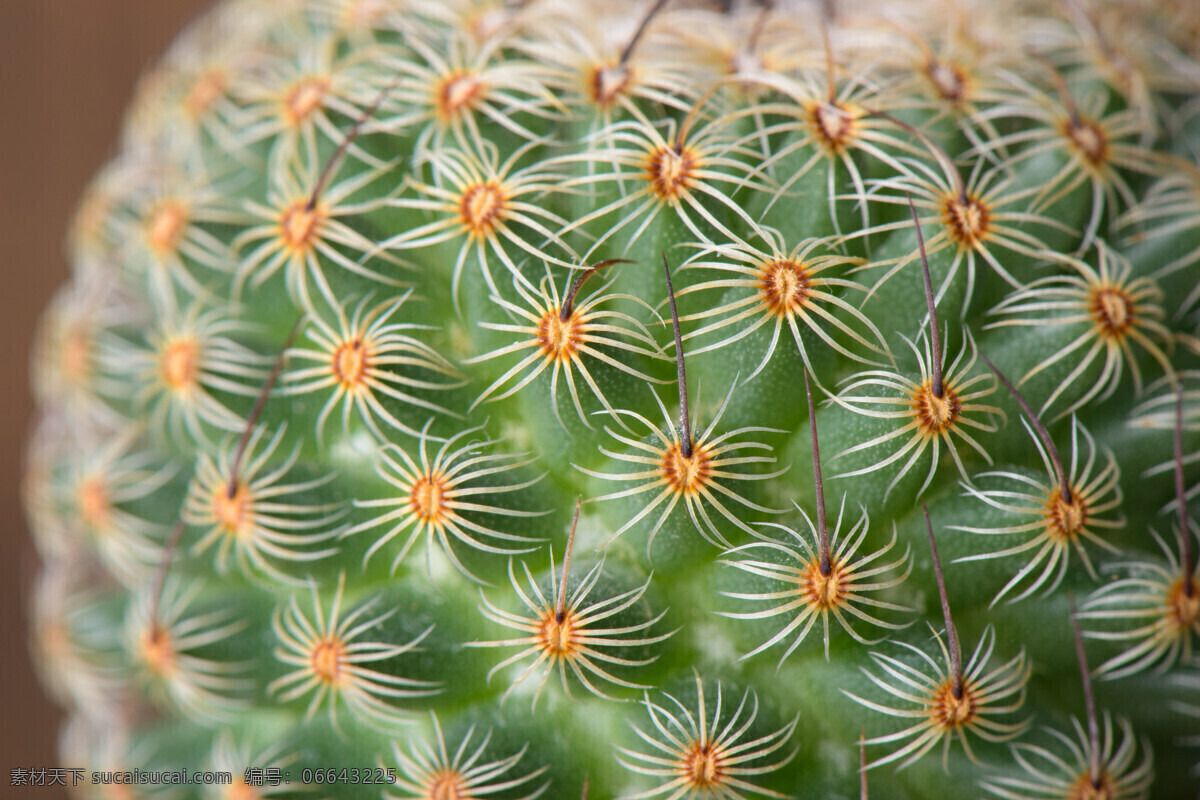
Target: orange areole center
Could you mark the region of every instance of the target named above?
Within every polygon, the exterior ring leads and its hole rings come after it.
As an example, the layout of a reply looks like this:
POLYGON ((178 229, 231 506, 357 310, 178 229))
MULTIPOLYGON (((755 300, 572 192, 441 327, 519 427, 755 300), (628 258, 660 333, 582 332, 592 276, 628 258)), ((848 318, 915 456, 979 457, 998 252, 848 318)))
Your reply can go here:
POLYGON ((64 375, 73 382, 80 382, 88 377, 91 346, 91 336, 85 327, 77 325, 69 328, 65 333, 61 351, 61 364, 64 375))
POLYGON ((426 796, 427 800, 473 800, 472 796, 467 793, 468 789, 465 779, 458 772, 451 770, 445 770, 434 775, 426 796))
POLYGON ((858 113, 831 102, 810 102, 805 109, 809 128, 818 141, 819 145, 827 152, 836 153, 842 152, 854 137, 857 127, 858 113))
POLYGON ((189 213, 186 204, 176 200, 169 200, 159 204, 146 219, 146 236, 150 249, 160 257, 175 252, 189 222, 189 213))
POLYGON ((318 205, 309 210, 307 199, 295 201, 285 208, 279 218, 279 235, 285 249, 294 252, 306 252, 315 245, 319 228, 325 217, 325 213, 318 205))
POLYGON ((928 436, 938 435, 950 429, 961 415, 962 405, 958 396, 943 380, 943 394, 940 398, 933 392, 932 381, 926 381, 914 394, 910 402, 921 431, 928 436))
POLYGON ((1062 132, 1068 138, 1072 150, 1081 157, 1090 167, 1098 167, 1104 164, 1107 160, 1109 150, 1108 143, 1108 138, 1104 130, 1096 123, 1090 120, 1078 119, 1069 119, 1064 122, 1062 132))
POLYGON ((835 608, 842 603, 850 587, 850 577, 844 565, 831 558, 831 568, 828 576, 821 573, 819 559, 815 559, 808 564, 803 573, 801 583, 804 595, 808 600, 810 605, 822 609, 835 608))
POLYGON ((1167 594, 1167 608, 1168 618, 1171 628, 1179 635, 1186 635, 1189 629, 1194 629, 1200 633, 1200 576, 1193 575, 1191 581, 1191 589, 1190 594, 1185 590, 1184 579, 1182 574, 1171 586, 1167 594))
POLYGON ((678 494, 695 494, 707 483, 712 469, 710 456, 703 447, 693 446, 691 457, 684 455, 680 444, 675 444, 663 455, 662 473, 668 484, 678 494))
POLYGON ((978 711, 978 702, 974 690, 969 682, 963 680, 961 697, 955 697, 953 678, 948 678, 935 692, 931 712, 935 726, 943 730, 956 729, 969 724, 975 719, 978 711))
POLYGON ((112 507, 107 486, 100 478, 89 478, 81 482, 78 491, 79 515, 84 524, 93 529, 100 530, 105 528, 109 524, 112 507))
POLYGON ((224 800, 259 800, 261 796, 255 787, 250 786, 244 782, 241 776, 233 775, 233 782, 229 785, 224 794, 224 800))
POLYGON ((611 108, 633 83, 635 73, 631 67, 614 64, 593 67, 589 72, 586 81, 587 94, 592 103, 602 110, 611 108))
POLYGON ((361 338, 356 337, 336 347, 332 360, 332 369, 336 378, 345 389, 350 390, 360 385, 369 366, 369 353, 364 342, 361 338))
POLYGON ((566 321, 561 320, 561 309, 551 309, 544 314, 538 325, 537 341, 544 355, 561 361, 568 359, 578 351, 584 330, 577 314, 573 312, 566 321))
POLYGON ((759 290, 761 298, 769 310, 776 316, 787 316, 801 308, 806 303, 809 296, 810 277, 805 267, 790 260, 781 260, 769 263, 762 268, 759 290))
POLYGON ((943 100, 954 105, 961 105, 966 99, 969 87, 966 71, 958 64, 944 62, 937 60, 929 60, 924 67, 924 72, 939 97, 943 100))
POLYGON ((168 388, 175 391, 193 387, 197 382, 200 357, 200 347, 194 338, 175 340, 164 347, 160 357, 160 371, 162 379, 168 388))
POLYGON ((1060 541, 1069 541, 1083 531, 1088 521, 1089 515, 1086 503, 1076 488, 1071 486, 1071 503, 1064 502, 1061 487, 1056 487, 1045 503, 1047 524, 1047 530, 1053 540, 1060 541))
POLYGON ((42 654, 47 658, 53 660, 70 657, 71 645, 71 638, 70 633, 65 624, 59 620, 53 620, 41 623, 36 634, 36 640, 42 654))
POLYGON ((694 789, 711 788, 719 784, 723 775, 723 758, 720 749, 708 744, 693 743, 684 754, 680 766, 686 782, 694 789))
POLYGON ((1089 310, 1102 338, 1109 340, 1120 340, 1133 325, 1135 317, 1135 307, 1132 300, 1125 291, 1118 287, 1108 285, 1104 285, 1093 289, 1089 299, 1089 310))
POLYGON ((250 525, 252 513, 252 500, 248 487, 239 481, 231 497, 227 485, 223 483, 214 491, 212 499, 212 512, 217 524, 225 533, 235 536, 241 535, 250 525))
POLYGON ((950 238, 962 247, 972 247, 988 235, 991 224, 990 210, 984 202, 977 197, 952 195, 944 199, 942 206, 942 219, 947 228, 950 238))
POLYGON ((462 223, 471 235, 477 238, 483 238, 489 236, 504 214, 508 198, 502 188, 494 181, 473 185, 463 193, 459 206, 459 212, 462 223))
POLYGON ((485 84, 479 77, 466 73, 456 73, 443 80, 435 92, 435 103, 438 115, 444 122, 474 108, 484 96, 485 84))
POLYGON ((329 86, 329 80, 321 77, 309 77, 296 82, 283 98, 284 116, 289 125, 296 126, 305 120, 322 105, 329 86))
POLYGON ((646 157, 644 179, 650 183, 653 191, 661 200, 674 201, 689 190, 696 180, 696 171, 700 166, 700 159, 691 148, 681 147, 678 152, 670 147, 660 147, 646 157))
POLYGON ((1078 777, 1067 796, 1067 800, 1116 800, 1117 796, 1111 777, 1106 773, 1102 771, 1097 782, 1093 782, 1090 775, 1085 773, 1078 777))
POLYGON ((167 675, 174 671, 176 664, 176 654, 170 634, 160 626, 153 624, 145 633, 141 642, 141 659, 150 671, 161 676, 167 675))
POLYGON ((409 500, 412 511, 422 520, 427 522, 440 520, 445 514, 446 494, 447 489, 441 476, 435 475, 427 475, 419 478, 415 481, 410 491, 409 500))
POLYGON ((316 676, 325 683, 336 684, 340 682, 343 676, 344 668, 348 655, 346 647, 341 641, 331 638, 318 643, 314 648, 310 657, 311 668, 316 676))
POLYGON ((578 627, 578 621, 572 609, 566 609, 560 617, 555 611, 549 610, 544 614, 537 633, 539 643, 552 657, 557 658, 571 655, 574 650, 578 627))
POLYGON ((201 117, 224 95, 228 87, 229 78, 223 69, 212 68, 206 71, 198 77, 184 100, 184 109, 187 114, 194 119, 201 117))

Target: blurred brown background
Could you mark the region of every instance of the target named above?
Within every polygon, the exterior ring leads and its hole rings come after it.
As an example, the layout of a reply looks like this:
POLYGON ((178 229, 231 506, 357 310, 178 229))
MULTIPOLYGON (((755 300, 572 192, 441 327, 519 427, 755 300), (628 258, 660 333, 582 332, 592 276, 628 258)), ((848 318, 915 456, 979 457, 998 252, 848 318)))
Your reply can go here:
POLYGON ((8 282, 0 293, 0 313, 8 378, 0 403, 0 452, 0 506, 3 514, 0 541, 0 628, 3 634, 0 669, 0 796, 57 797, 53 789, 10 789, 10 769, 57 766, 54 752, 58 714, 41 693, 29 666, 24 598, 37 566, 17 495, 25 435, 32 413, 28 379, 28 354, 38 313, 68 273, 61 243, 75 202, 90 176, 115 152, 121 113, 130 100, 137 76, 160 55, 175 33, 211 0, 0 0, 0 237, 0 269, 8 282))

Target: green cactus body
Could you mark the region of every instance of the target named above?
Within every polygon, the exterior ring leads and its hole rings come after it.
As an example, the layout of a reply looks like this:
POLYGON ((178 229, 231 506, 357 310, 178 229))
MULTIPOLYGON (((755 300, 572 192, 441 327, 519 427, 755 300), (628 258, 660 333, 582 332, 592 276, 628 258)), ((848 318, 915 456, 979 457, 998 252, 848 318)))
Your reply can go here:
POLYGON ((47 314, 34 364, 42 416, 29 456, 26 500, 44 568, 32 606, 33 645, 47 687, 70 712, 60 758, 87 771, 228 770, 230 786, 80 786, 96 797, 692 798, 859 797, 861 762, 871 798, 1176 798, 1195 795, 1200 698, 1194 649, 1200 630, 1196 529, 1185 510, 1200 477, 1200 175, 1196 11, 1185 4, 752 4, 723 10, 670 3, 449 0, 229 0, 189 30, 142 85, 117 158, 89 190, 70 241, 75 274, 47 314), (1073 596, 1095 687, 1085 690, 1068 607, 1073 596), (988 362, 1029 402, 1026 414, 988 362))

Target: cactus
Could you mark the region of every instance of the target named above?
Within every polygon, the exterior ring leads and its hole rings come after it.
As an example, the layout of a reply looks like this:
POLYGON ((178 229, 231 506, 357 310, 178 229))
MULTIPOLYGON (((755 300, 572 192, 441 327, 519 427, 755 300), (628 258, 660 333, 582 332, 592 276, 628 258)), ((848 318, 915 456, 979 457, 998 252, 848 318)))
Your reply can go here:
POLYGON ((835 797, 1180 798, 1197 793, 1200 606, 1196 523, 1187 512, 1200 490, 1200 18, 1187 2, 992 3, 943 0, 856 4, 433 0, 226 0, 186 32, 140 86, 118 156, 87 191, 69 240, 74 275, 46 313, 33 363, 40 418, 28 455, 25 500, 44 568, 31 603, 34 654, 47 689, 68 711, 61 763, 87 769, 84 797, 693 798, 835 797), (230 785, 89 785, 92 771, 229 771, 230 785))

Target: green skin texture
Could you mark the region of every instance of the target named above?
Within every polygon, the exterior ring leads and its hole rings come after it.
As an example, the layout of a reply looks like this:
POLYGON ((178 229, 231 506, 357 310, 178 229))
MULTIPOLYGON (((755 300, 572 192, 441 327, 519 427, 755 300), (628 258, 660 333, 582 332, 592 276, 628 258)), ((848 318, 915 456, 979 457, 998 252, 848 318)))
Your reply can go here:
MULTIPOLYGON (((651 730, 641 691, 597 683, 624 703, 592 696, 572 677, 570 699, 554 674, 534 710, 525 691, 500 700, 512 672, 486 673, 517 648, 463 648, 464 644, 517 637, 480 614, 480 585, 449 568, 428 571, 423 538, 393 575, 388 569, 404 534, 363 565, 364 552, 386 527, 335 540, 337 554, 305 563, 270 562, 291 576, 314 579, 327 608, 340 574, 346 574, 345 610, 377 596, 375 610, 397 610, 366 638, 405 644, 432 625, 419 650, 370 665, 382 672, 441 683, 441 693, 394 703, 411 712, 412 725, 380 732, 342 707, 336 731, 323 706, 306 721, 308 697, 283 704, 265 688, 293 668, 278 661, 271 613, 293 595, 310 611, 308 590, 214 566, 213 551, 190 551, 203 533, 192 526, 169 562, 170 578, 203 586, 189 613, 220 607, 245 627, 197 653, 221 663, 246 663, 237 711, 221 725, 202 724, 153 692, 120 638, 131 595, 118 582, 99 580, 81 626, 92 659, 115 665, 128 707, 143 707, 132 741, 155 744, 140 769, 201 768, 219 731, 228 727, 256 753, 280 737, 297 757, 288 768, 396 766, 391 747, 433 736, 428 711, 436 711, 452 752, 471 724, 493 731, 486 761, 528 748, 509 778, 546 766, 545 774, 499 797, 519 797, 548 780, 547 797, 578 798, 586 775, 591 800, 646 790, 656 784, 614 762, 614 745, 649 752, 628 724, 651 730)), ((668 707, 661 689, 694 710, 696 670, 711 704, 720 680, 725 704, 752 688, 760 704, 754 731, 763 736, 799 717, 799 726, 771 761, 797 749, 789 762, 752 783, 795 797, 858 797, 858 738, 885 735, 910 723, 863 708, 845 693, 896 706, 863 673, 881 674, 868 653, 907 658, 895 641, 909 642, 941 661, 929 629, 944 626, 917 492, 929 467, 929 453, 888 493, 899 465, 851 478, 831 478, 884 457, 896 444, 835 460, 831 457, 900 423, 858 416, 814 387, 830 524, 846 495, 847 530, 865 505, 871 526, 859 553, 871 553, 899 535, 889 561, 911 548, 913 572, 884 598, 915 610, 879 616, 911 625, 878 644, 862 645, 832 623, 827 661, 819 624, 781 665, 782 643, 743 661, 789 618, 745 622, 718 614, 765 607, 721 595, 780 588, 721 563, 721 550, 704 540, 679 504, 646 551, 653 514, 604 548, 605 569, 590 602, 634 588, 654 574, 644 598, 612 621, 614 627, 668 614, 640 637, 676 632, 663 642, 613 652, 653 663, 613 671, 668 707)), ((465 260, 457 313, 449 284, 462 238, 398 253, 415 268, 388 272, 414 290, 400 320, 432 326, 415 334, 443 354, 470 380, 460 388, 419 394, 461 415, 436 414, 429 432, 438 437, 483 424, 498 453, 529 453, 532 462, 495 478, 497 483, 539 482, 479 501, 545 515, 524 518, 475 516, 490 527, 548 541, 558 570, 577 497, 590 500, 633 485, 593 479, 581 470, 634 471, 600 452, 624 447, 602 430, 613 422, 593 413, 590 430, 581 424, 562 379, 553 399, 548 371, 512 397, 470 408, 476 396, 518 360, 513 356, 465 365, 464 360, 512 344, 516 334, 484 328, 479 322, 512 323, 489 297, 473 252, 465 260)), ((1020 543, 1023 535, 985 537, 950 529, 951 525, 1006 526, 1014 519, 966 494, 946 453, 924 495, 938 543, 953 617, 967 657, 989 624, 996 628, 996 665, 1024 650, 1033 668, 1024 708, 1000 721, 1034 720, 1017 741, 1052 746, 1044 725, 1069 732, 1071 715, 1083 720, 1084 701, 1067 608, 1068 592, 1083 601, 1097 588, 1073 552, 1067 578, 1050 595, 988 605, 1024 561, 1021 557, 957 563, 958 558, 1020 543)), ((729 484, 759 505, 789 510, 777 517, 731 505, 748 524, 773 520, 810 535, 793 502, 814 517, 815 497, 802 361, 786 328, 767 368, 734 391, 719 427, 765 426, 782 431, 741 437, 769 444, 776 462, 742 469, 780 477, 729 484)), ((1147 529, 1169 532, 1176 519, 1162 510, 1176 495, 1170 474, 1141 475, 1171 457, 1171 431, 1127 425, 1139 396, 1127 369, 1116 391, 1079 409, 1079 420, 1120 465, 1124 527, 1101 535, 1124 553, 1117 557, 1088 546, 1103 581, 1124 575, 1117 562, 1163 559, 1147 529)), ((303 500, 346 510, 333 526, 358 524, 376 513, 351 502, 391 496, 394 490, 379 477, 369 431, 354 414, 347 432, 334 412, 319 444, 314 430, 329 391, 291 395, 275 388, 259 418, 271 433, 287 422, 276 456, 299 452, 290 481, 333 475, 303 500)), ((1125 718, 1154 749, 1154 798, 1193 796, 1198 750, 1180 742, 1198 723, 1170 703, 1198 702, 1195 689, 1173 679, 1189 670, 1176 664, 1166 677, 1149 670, 1095 686, 1098 707, 1125 718)), ((629 259, 585 283, 580 303, 611 277, 610 291, 644 298, 668 323, 628 300, 611 305, 640 319, 669 357, 673 353, 660 254, 676 267, 694 251, 680 244, 695 239, 667 205, 633 243, 626 227, 589 257, 629 259)), ((984 329, 988 312, 1012 290, 981 261, 965 317, 963 271, 937 308, 950 361, 969 327, 979 349, 1014 381, 1088 326, 984 329)), ((972 763, 955 741, 943 766, 941 745, 903 771, 888 765, 869 772, 872 799, 983 795, 981 778, 1022 774, 1006 747, 969 736, 981 763, 972 763)), ((823 159, 762 220, 782 232, 785 246, 862 227, 852 200, 839 200, 835 229, 827 196, 829 162, 823 159)), ((770 340, 770 323, 748 337, 685 360, 693 412, 704 429, 731 385, 755 370, 770 340)), ((894 275, 861 310, 881 330, 902 375, 917 378, 916 365, 901 336, 916 337, 926 310, 919 261, 894 275)), ((149 429, 135 445, 155 463, 180 467, 161 487, 121 508, 168 530, 179 516, 197 453, 214 445, 149 429)), ((301 310, 280 272, 258 286, 246 285, 237 314, 254 325, 233 337, 271 363, 301 310)), ((673 418, 678 412, 674 359, 630 356, 630 364, 664 382, 655 386, 590 360, 589 367, 611 403, 662 424, 655 391, 673 418)), ((222 206, 265 201, 274 139, 254 143, 234 161, 226 149, 204 138, 198 158, 213 174, 238 171, 222 206)), ((984 401, 1007 415, 996 433, 978 433, 997 468, 1047 479, 1016 402, 998 386, 984 401)), ((655 493, 622 500, 584 503, 570 577, 575 586, 601 555, 597 549, 655 493)), ((407 174, 430 177, 411 157, 418 128, 361 134, 355 146, 394 165, 350 199, 362 202, 399 189, 407 174)), ((1198 227, 1124 246, 1107 213, 1098 233, 1145 275, 1198 244, 1198 227)), ((455 552, 488 585, 481 589, 491 603, 524 614, 507 576, 509 558, 455 545, 455 552)), ((375 242, 425 224, 439 214, 382 205, 345 222, 375 242)), ((576 99, 571 108, 583 121, 521 120, 556 143, 530 149, 521 165, 564 153, 588 131, 587 107, 576 99)), ((805 343, 821 385, 835 394, 840 381, 868 367, 840 356, 806 330, 805 343)), ((843 254, 876 260, 916 250, 912 226, 847 241, 843 254)), ((619 196, 617 185, 605 182, 592 193, 550 193, 533 201, 571 221, 619 196)), ((1198 279, 1194 265, 1161 279, 1167 325, 1177 333, 1194 333, 1194 318, 1171 316, 1198 279)), ((326 262, 325 273, 338 298, 385 300, 398 291, 326 262)), ((1092 190, 1086 182, 1054 204, 1047 216, 1077 232, 1087 226, 1092 190)), ((1070 418, 1050 421, 1100 373, 1097 363, 1044 416, 1051 436, 1069 461, 1070 418)), ((1020 386, 1036 409, 1078 362, 1080 351, 1020 386)), ((1019 161, 1008 193, 1040 184, 1064 162, 1057 154, 1019 161)), ((1001 249, 1003 264, 1023 285, 1061 269, 1043 260, 1001 249)), ((143 266, 126 264, 113 272, 150 314, 156 314, 143 266)), ((681 317, 747 293, 735 288, 680 296, 681 317)), ((219 304, 233 293, 233 276, 185 262, 219 304)), ((944 118, 931 123, 930 134, 954 157, 971 146, 944 118)), ((374 797, 378 788, 341 785, 278 796, 374 797)), ((480 116, 482 132, 506 158, 522 141, 480 116)), ((1072 253, 1080 236, 1030 224, 1050 249, 1072 253)), ((1100 90, 1117 106, 1121 96, 1081 68, 1071 83, 1078 96, 1100 90)), ((548 592, 551 551, 540 549, 520 556, 548 592)), ((610 216, 566 237, 581 253, 614 222, 610 216)), ((153 325, 113 321, 107 333, 140 345, 153 325)), ((135 398, 107 395, 103 402, 131 421, 147 413, 135 398)), ((1155 148, 1182 153, 1198 134, 1194 120, 1155 148)), ((709 270, 672 269, 676 293, 716 276, 709 270)), ((430 412, 384 399, 385 407, 418 430, 430 412)), ((906 207, 871 203, 872 224, 908 219, 906 207)), ((1128 645, 1089 640, 1088 657, 1093 668, 1128 645)), ((723 224, 748 237, 746 222, 716 202, 704 201, 723 224)), ((256 397, 215 393, 233 413, 248 419, 256 397)), ((929 257, 933 285, 938 288, 948 269, 953 246, 929 257)), ((812 146, 775 165, 771 178, 780 183, 812 152, 812 146)), ((882 272, 837 267, 826 274, 870 285, 882 272)), ((889 168, 861 154, 854 157, 865 179, 890 177, 889 168)), ((766 204, 763 191, 742 188, 736 200, 754 216, 766 204)), ((1135 345, 1133 353, 1148 383, 1163 374, 1156 361, 1135 345)), ((1177 371, 1200 367, 1196 353, 1177 345, 1170 354, 1177 371)), ((511 245, 508 250, 535 284, 545 268, 511 245)), ((336 168, 334 186, 367 169, 352 154, 336 168)), ((508 271, 492 258, 492 275, 505 296, 518 303, 508 271)), ((250 224, 210 223, 205 229, 227 243, 250 224)), ((962 443, 957 449, 970 476, 989 466, 962 443)), ((736 546, 752 539, 713 513, 721 532, 736 546)), ((389 439, 414 454, 416 438, 381 424, 389 439)), ((647 115, 681 120, 683 114, 642 102, 647 115)), ((832 179, 841 194, 854 191, 840 163, 832 179)), ((318 134, 322 166, 339 143, 318 134)), ((350 131, 356 120, 330 111, 338 130, 350 131)), ((1190 463, 1184 480, 1190 487, 1200 478, 1200 463, 1190 463)), ((1184 453, 1197 452, 1200 436, 1185 432, 1184 453)), ((581 381, 585 411, 602 408, 581 381)), ((868 747, 868 761, 885 757, 889 745, 868 747)), ((886 631, 859 624, 855 629, 872 640, 886 631)), ((1153 180, 1128 173, 1138 194, 1153 180)), ((927 111, 902 115, 912 125, 928 121, 927 111)), ((775 134, 769 147, 784 147, 794 134, 775 134)), ((745 135, 753 123, 742 117, 731 132, 745 135)), ((685 353, 715 339, 711 336, 684 343, 685 353)), ((568 271, 551 268, 561 293, 568 271)), ((69 471, 69 447, 55 468, 69 471)), ((208 427, 212 442, 232 434, 208 427)), ((71 558, 91 559, 86 543, 71 558)), ((864 294, 837 292, 856 305, 864 294)), ((1008 120, 1005 131, 1033 123, 1008 120)), ((632 169, 626 188, 641 185, 632 169)))

